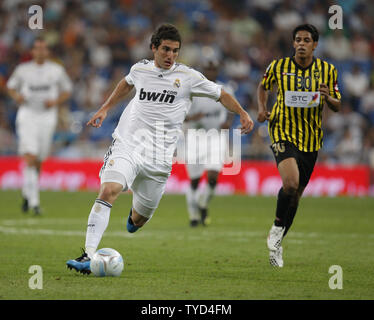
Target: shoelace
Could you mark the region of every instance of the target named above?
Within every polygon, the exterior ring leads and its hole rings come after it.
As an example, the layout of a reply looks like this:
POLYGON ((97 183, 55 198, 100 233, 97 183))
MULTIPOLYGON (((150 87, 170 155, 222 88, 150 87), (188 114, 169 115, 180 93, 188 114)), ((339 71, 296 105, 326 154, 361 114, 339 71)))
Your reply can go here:
POLYGON ((80 262, 81 261, 86 259, 87 258, 87 254, 83 248, 81 248, 82 252, 82 255, 80 257, 76 258, 76 261, 80 262))

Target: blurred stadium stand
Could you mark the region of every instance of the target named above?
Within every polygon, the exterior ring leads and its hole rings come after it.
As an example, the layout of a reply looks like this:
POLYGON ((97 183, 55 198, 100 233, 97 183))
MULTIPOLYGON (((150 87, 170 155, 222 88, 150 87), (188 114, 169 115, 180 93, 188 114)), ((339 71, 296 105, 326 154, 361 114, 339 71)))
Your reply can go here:
MULTIPOLYGON (((324 122, 325 138, 319 161, 331 164, 365 164, 374 169, 374 75, 373 71, 374 55, 374 2, 362 0, 344 0, 337 1, 315 0, 286 1, 276 0, 188 0, 157 0, 149 1, 131 0, 105 1, 93 0, 71 1, 49 0, 43 1, 1 0, 0 5, 0 155, 16 155, 15 118, 17 107, 5 93, 5 83, 17 64, 30 58, 29 50, 34 37, 41 35, 48 41, 52 52, 52 58, 65 66, 74 84, 74 91, 67 108, 61 108, 58 129, 55 136, 53 156, 69 158, 102 158, 111 139, 111 134, 127 101, 113 111, 100 130, 88 128, 84 125, 92 113, 97 110, 116 84, 129 70, 132 64, 143 58, 151 57, 149 46, 150 35, 156 26, 163 22, 170 22, 178 27, 183 37, 182 48, 179 61, 199 69, 203 56, 214 55, 221 61, 220 80, 230 81, 236 90, 236 96, 256 120, 256 87, 271 59, 293 55, 291 31, 295 25, 306 22, 316 25, 320 32, 320 39, 316 55, 334 64, 339 72, 339 84, 343 97, 343 110, 336 114, 325 109, 324 122), (44 30, 32 30, 28 28, 28 7, 35 4, 42 5, 44 16, 44 30), (328 25, 328 7, 334 4, 342 5, 344 15, 343 30, 329 30, 328 25)), ((270 150, 266 124, 257 123, 254 132, 242 138, 244 159, 257 160, 273 160, 270 150)), ((240 119, 235 119, 233 127, 238 125, 240 119)))

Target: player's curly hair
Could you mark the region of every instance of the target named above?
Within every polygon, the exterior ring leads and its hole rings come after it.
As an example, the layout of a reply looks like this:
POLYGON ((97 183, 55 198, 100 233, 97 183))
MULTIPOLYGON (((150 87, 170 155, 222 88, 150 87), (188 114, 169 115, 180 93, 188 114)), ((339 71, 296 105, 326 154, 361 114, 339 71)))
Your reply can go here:
POLYGON ((153 34, 151 38, 150 48, 152 49, 152 45, 154 45, 157 49, 160 44, 161 44, 162 40, 168 40, 177 41, 181 44, 181 37, 178 30, 177 29, 174 25, 165 23, 165 24, 160 25, 153 34))
POLYGON ((295 40, 296 34, 299 31, 306 31, 310 33, 314 42, 318 42, 319 38, 319 33, 317 29, 314 25, 310 24, 304 24, 297 26, 293 31, 293 40, 295 40))

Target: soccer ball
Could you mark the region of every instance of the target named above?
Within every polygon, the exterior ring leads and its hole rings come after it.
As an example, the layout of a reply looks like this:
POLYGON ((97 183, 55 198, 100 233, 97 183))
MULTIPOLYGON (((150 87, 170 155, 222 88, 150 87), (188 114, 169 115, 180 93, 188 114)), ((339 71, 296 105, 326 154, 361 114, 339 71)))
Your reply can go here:
POLYGON ((109 248, 102 248, 95 253, 92 258, 90 262, 90 268, 92 273, 96 276, 100 277, 109 276, 113 276, 117 277, 121 275, 122 271, 123 271, 124 265, 123 259, 120 253, 113 249, 109 248))

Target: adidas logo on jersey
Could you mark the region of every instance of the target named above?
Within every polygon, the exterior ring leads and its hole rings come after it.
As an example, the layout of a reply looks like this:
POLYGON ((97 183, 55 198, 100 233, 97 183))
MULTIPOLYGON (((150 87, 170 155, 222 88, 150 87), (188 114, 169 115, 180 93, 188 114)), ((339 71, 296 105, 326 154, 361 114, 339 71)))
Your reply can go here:
POLYGON ((178 92, 174 91, 170 91, 164 90, 163 91, 162 93, 158 92, 148 92, 143 89, 145 88, 141 88, 140 91, 139 96, 139 100, 143 100, 152 101, 156 102, 156 101, 160 102, 169 103, 173 103, 178 92))

